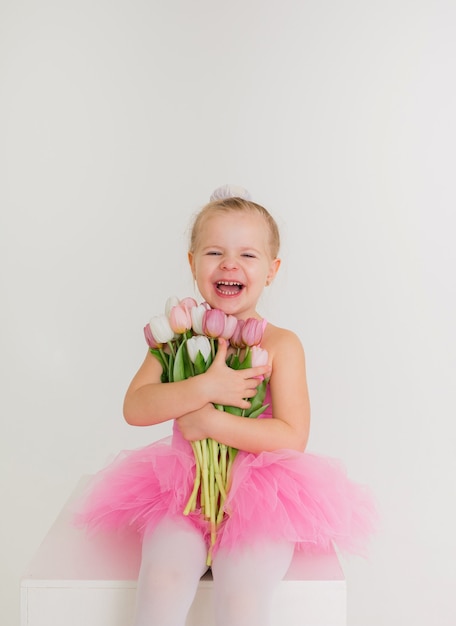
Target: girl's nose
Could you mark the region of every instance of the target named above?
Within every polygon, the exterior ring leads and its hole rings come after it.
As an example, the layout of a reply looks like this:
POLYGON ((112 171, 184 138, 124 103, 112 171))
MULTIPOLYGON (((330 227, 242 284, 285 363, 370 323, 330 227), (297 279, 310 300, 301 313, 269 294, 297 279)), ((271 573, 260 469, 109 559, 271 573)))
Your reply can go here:
POLYGON ((222 269, 229 270, 236 269, 237 267, 236 259, 230 255, 226 255, 222 257, 220 265, 222 269))

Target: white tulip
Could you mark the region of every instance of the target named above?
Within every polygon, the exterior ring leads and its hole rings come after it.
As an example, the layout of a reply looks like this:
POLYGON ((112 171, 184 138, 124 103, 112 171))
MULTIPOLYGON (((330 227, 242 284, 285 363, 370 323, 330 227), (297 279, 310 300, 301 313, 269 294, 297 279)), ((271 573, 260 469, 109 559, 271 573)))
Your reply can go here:
POLYGON ((195 307, 192 307, 190 311, 192 320, 192 327, 194 332, 198 335, 203 335, 204 333, 202 325, 203 318, 204 314, 208 307, 204 304, 201 304, 195 307))
POLYGON ((169 319, 170 312, 173 307, 178 305, 180 301, 179 300, 176 296, 170 296, 167 300, 165 304, 165 314, 169 319))
POLYGON ((208 337, 201 335, 195 335, 187 340, 187 348, 190 359, 194 364, 199 351, 201 353, 205 362, 206 362, 211 352, 211 346, 208 337))
POLYGON ((152 317, 149 323, 153 336, 157 343, 166 343, 174 339, 174 332, 171 327, 167 315, 163 314, 152 317))

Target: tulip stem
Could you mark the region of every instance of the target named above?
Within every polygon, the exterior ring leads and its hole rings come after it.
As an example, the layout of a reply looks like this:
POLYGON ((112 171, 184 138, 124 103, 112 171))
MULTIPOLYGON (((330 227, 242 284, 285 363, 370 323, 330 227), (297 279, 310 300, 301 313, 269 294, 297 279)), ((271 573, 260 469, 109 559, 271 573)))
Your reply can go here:
POLYGON ((204 514, 207 519, 211 518, 210 517, 210 506, 209 477, 207 439, 201 441, 202 451, 202 476, 203 490, 204 500, 203 498, 204 506, 204 514))
POLYGON ((183 512, 184 515, 188 515, 189 513, 194 511, 196 507, 196 501, 198 492, 201 482, 201 467, 198 456, 197 447, 198 442, 192 442, 192 447, 194 451, 196 464, 195 465, 196 469, 196 473, 194 485, 191 495, 183 512))
POLYGON ((228 447, 228 457, 227 478, 226 482, 227 486, 227 490, 228 492, 230 486, 231 480, 232 467, 238 451, 237 449, 232 447, 228 447))
POLYGON ((220 444, 220 465, 222 480, 224 485, 226 485, 227 471, 227 446, 224 444, 220 444))
POLYGON ((226 493, 224 483, 223 485, 222 474, 219 459, 220 444, 214 440, 211 440, 212 446, 212 464, 214 468, 214 472, 215 480, 218 486, 221 495, 224 499, 226 497, 226 493))

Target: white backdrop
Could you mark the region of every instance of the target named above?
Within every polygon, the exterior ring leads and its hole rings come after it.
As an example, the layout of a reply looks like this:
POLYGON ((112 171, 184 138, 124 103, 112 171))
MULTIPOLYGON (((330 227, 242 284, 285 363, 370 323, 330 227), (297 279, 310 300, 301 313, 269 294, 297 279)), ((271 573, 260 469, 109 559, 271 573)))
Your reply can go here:
POLYGON ((282 270, 263 300, 262 313, 275 323, 295 329, 306 347, 313 416, 310 450, 342 458, 354 479, 372 485, 384 519, 368 560, 357 558, 344 560, 349 592, 349 626, 455 625, 455 455, 455 218, 456 4, 451 0, 279 0, 194 1, 92 0, 0 0, 1 409, 1 624, 19 624, 19 576, 80 476, 97 470, 120 449, 142 445, 169 432, 169 425, 143 429, 126 426, 121 415, 124 391, 146 352, 141 329, 150 316, 160 311, 167 295, 193 295, 193 286, 186 264, 187 231, 192 214, 204 204, 213 188, 228 182, 243 185, 276 216, 283 232, 282 270))

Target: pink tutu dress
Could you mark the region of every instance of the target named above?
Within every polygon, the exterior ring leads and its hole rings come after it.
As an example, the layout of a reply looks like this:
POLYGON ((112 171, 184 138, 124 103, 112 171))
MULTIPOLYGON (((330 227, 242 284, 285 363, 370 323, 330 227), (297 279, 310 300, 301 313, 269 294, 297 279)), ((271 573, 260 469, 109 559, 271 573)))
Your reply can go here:
MULTIPOLYGON (((228 549, 263 538, 271 540, 287 540, 295 543, 297 548, 315 552, 327 552, 333 542, 340 550, 363 555, 369 538, 374 530, 376 515, 374 502, 368 489, 350 480, 340 462, 329 458, 287 449, 256 454, 239 451, 234 462, 232 480, 225 504, 226 516, 217 531, 217 538, 213 553, 222 547, 228 549)), ((181 517, 192 490, 195 473, 195 462, 191 445, 183 438, 174 421, 173 435, 136 450, 122 452, 110 465, 95 476, 78 513, 76 522, 93 530, 134 531, 142 535, 146 529, 154 528, 165 515, 181 517)), ((188 515, 188 519, 204 535, 209 547, 210 537, 209 524, 197 510, 188 515)), ((271 414, 267 409, 258 419, 271 419, 271 414)))

